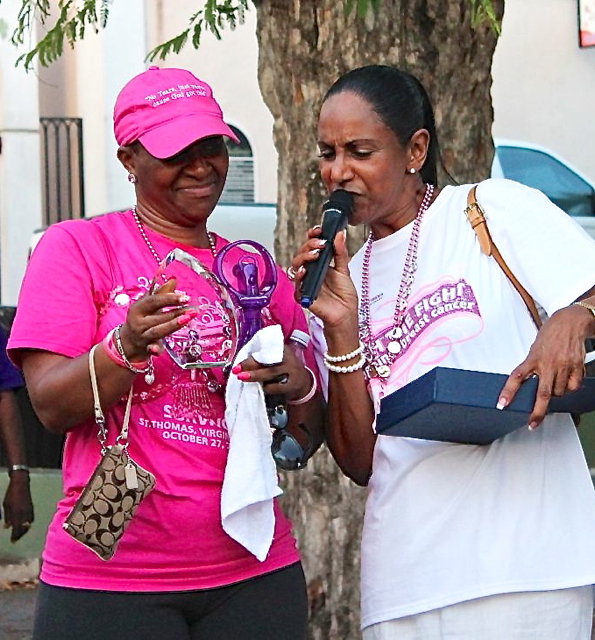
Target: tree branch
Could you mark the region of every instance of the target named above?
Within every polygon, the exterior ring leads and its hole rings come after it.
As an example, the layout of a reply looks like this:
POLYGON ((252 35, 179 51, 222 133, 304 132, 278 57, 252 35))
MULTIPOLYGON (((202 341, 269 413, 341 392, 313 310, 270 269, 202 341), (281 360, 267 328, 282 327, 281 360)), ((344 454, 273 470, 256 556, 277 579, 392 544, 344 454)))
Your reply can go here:
MULTIPOLYGON (((106 26, 109 14, 109 6, 113 0, 58 0, 58 14, 53 25, 32 49, 18 58, 17 65, 22 63, 28 72, 37 58, 42 66, 48 66, 62 55, 65 43, 73 48, 76 42, 83 39, 87 28, 91 27, 96 34, 106 26)), ((243 24, 249 4, 256 4, 258 0, 204 0, 203 7, 190 16, 188 29, 156 47, 147 54, 146 60, 164 59, 171 53, 178 53, 190 41, 195 49, 199 48, 202 35, 205 31, 211 32, 217 39, 221 39, 223 28, 235 29, 238 24, 243 24)), ((30 37, 35 21, 45 28, 52 16, 51 0, 21 0, 22 4, 18 16, 18 23, 12 35, 12 42, 17 46, 24 44, 26 37, 30 37)), ((484 22, 489 22, 496 33, 500 33, 501 26, 491 0, 470 0, 473 14, 473 24, 475 28, 484 22)), ((355 10, 360 19, 364 19, 369 11, 377 12, 382 0, 343 0, 346 16, 355 10)))

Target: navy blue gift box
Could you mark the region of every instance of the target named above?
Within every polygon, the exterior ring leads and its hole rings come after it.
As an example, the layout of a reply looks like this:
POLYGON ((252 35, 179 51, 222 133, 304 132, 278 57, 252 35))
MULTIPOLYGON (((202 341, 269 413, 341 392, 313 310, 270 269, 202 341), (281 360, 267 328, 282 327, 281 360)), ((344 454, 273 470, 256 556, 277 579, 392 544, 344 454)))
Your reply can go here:
MULTIPOLYGON (((503 410, 495 409, 499 395, 507 379, 508 375, 437 367, 382 399, 376 422, 376 431, 380 434, 467 444, 487 444, 527 424, 535 401, 538 379, 534 376, 523 383, 511 404, 503 410)), ((585 378, 581 389, 558 398, 552 396, 548 412, 584 413, 595 410, 595 378, 585 378)))

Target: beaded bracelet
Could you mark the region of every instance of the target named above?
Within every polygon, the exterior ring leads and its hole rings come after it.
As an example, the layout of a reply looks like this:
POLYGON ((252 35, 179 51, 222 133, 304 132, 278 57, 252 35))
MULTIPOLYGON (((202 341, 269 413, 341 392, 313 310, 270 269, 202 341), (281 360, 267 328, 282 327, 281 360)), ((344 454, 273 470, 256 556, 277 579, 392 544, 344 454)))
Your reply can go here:
POLYGON ((122 324, 119 324, 113 331, 112 337, 119 355, 126 368, 137 374, 144 374, 146 384, 152 384, 155 378, 154 374, 153 359, 151 355, 146 361, 133 363, 127 358, 121 341, 120 332, 122 324), (140 367, 136 365, 141 365, 140 367))
POLYGON ((363 353, 364 349, 364 346, 360 339, 359 345, 356 349, 349 353, 342 355, 337 356, 333 356, 329 355, 328 351, 324 353, 323 357, 325 362, 330 363, 334 363, 347 361, 363 353))
POLYGON ((366 357, 362 354, 357 362, 352 365, 346 366, 342 366, 334 365, 329 362, 325 361, 325 365, 328 370, 334 373, 344 374, 345 373, 351 373, 361 369, 365 366, 366 362, 366 357))
MULTIPOLYGON (((113 329, 102 339, 102 345, 107 355, 114 363, 123 368, 128 368, 125 361, 120 354, 116 346, 114 339, 114 333, 115 329, 113 329)), ((142 361, 138 361, 133 363, 136 368, 143 369, 147 367, 149 363, 149 359, 142 361)))
POLYGON ((302 397, 295 400, 288 400, 287 403, 289 405, 300 405, 304 404, 312 399, 317 392, 318 386, 317 378, 313 371, 308 367, 304 367, 310 374, 312 378, 312 385, 309 391, 302 397))

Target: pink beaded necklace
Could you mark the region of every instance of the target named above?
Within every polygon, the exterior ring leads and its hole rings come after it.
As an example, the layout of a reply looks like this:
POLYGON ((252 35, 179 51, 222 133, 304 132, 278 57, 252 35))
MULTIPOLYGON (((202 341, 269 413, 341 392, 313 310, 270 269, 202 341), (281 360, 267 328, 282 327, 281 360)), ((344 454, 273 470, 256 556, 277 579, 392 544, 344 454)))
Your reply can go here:
POLYGON ((364 370, 366 378, 378 377, 385 380, 390 374, 391 367, 401 350, 399 339, 402 335, 401 324, 403 320, 417 269, 417 256, 420 228, 423 216, 428 209, 435 186, 429 183, 413 224, 396 302, 392 329, 389 333, 390 341, 387 347, 388 353, 383 362, 380 362, 380 355, 375 348, 371 320, 370 283, 370 263, 374 238, 371 231, 368 237, 362 264, 362 291, 360 307, 360 315, 362 319, 359 326, 360 339, 365 346, 365 352, 368 363, 364 370))

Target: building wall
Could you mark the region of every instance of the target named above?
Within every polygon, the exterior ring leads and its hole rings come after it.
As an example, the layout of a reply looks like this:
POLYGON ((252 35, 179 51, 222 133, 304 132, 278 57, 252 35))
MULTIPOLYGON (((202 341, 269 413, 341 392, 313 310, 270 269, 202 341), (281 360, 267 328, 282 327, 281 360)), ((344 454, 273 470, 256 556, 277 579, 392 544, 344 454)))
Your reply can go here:
MULTIPOLYGON (((19 68, 15 67, 16 60, 25 50, 24 46, 17 50, 7 38, 0 40, 0 135, 2 143, 0 158, 0 297, 4 305, 16 305, 21 280, 26 266, 27 252, 32 230, 39 227, 41 219, 41 192, 39 150, 39 114, 37 98, 38 81, 33 73, 27 75, 19 68)), ((14 2, 0 4, 0 16, 8 25, 16 24, 18 5, 14 2)))
POLYGON ((527 141, 551 148, 595 181, 595 48, 578 48, 578 0, 506 0, 502 33, 497 46, 492 67, 493 81, 492 93, 495 116, 493 136, 527 141))
MULTIPOLYGON (((211 86, 228 123, 237 127, 245 134, 253 150, 255 173, 255 202, 276 202, 277 196, 276 182, 277 156, 272 137, 273 120, 260 94, 257 73, 256 13, 254 9, 246 13, 246 22, 233 30, 225 29, 222 40, 218 40, 210 33, 203 34, 200 48, 196 51, 188 44, 179 54, 168 57, 165 61, 155 61, 160 66, 177 66, 188 69, 211 86)), ((166 2, 162 0, 147 1, 148 50, 187 29, 188 19, 196 5, 192 2, 166 2)))

